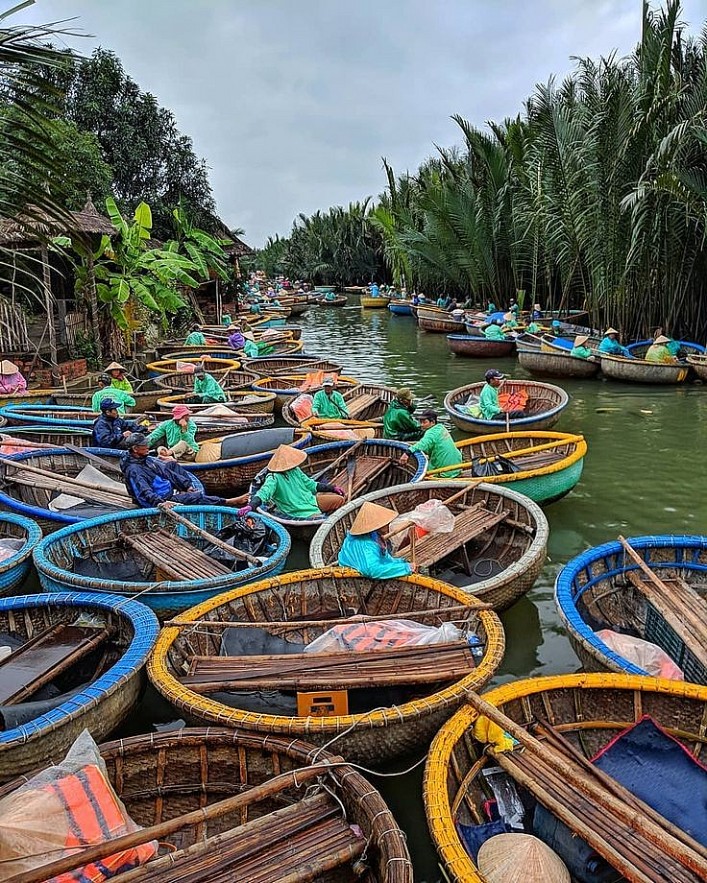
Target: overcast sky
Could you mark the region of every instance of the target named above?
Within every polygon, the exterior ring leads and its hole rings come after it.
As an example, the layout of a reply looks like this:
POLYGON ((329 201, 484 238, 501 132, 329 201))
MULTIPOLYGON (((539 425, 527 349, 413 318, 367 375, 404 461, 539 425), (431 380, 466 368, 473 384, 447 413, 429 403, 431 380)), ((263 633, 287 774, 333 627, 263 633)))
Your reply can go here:
MULTIPOLYGON (((380 160, 385 155, 397 171, 413 170, 434 151, 434 144, 449 145, 459 140, 451 115, 458 113, 476 125, 517 114, 536 83, 571 70, 571 56, 628 54, 639 39, 642 0, 299 0, 37 0, 36 6, 15 16, 15 21, 44 22, 77 17, 74 26, 94 36, 77 44, 87 54, 96 44, 116 51, 129 75, 174 113, 181 131, 193 138, 196 152, 207 160, 219 213, 230 226, 244 227, 249 245, 260 246, 269 234, 287 234, 295 216, 380 193, 385 185, 380 160)), ((707 0, 684 0, 682 19, 698 34, 707 16, 707 0)))

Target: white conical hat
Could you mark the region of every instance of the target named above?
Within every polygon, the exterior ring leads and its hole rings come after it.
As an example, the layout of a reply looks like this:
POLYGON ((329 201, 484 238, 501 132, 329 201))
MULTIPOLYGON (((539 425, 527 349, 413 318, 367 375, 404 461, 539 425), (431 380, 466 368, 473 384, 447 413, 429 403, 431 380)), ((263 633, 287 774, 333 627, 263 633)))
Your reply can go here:
POLYGON ((577 347, 581 346, 589 340, 589 335, 580 334, 575 337, 574 342, 574 346, 577 347))
POLYGON ((655 338, 654 343, 657 344, 666 344, 670 342, 670 338, 669 338, 664 335, 659 335, 659 336, 655 338))
POLYGON ((605 336, 607 336, 613 334, 619 334, 619 332, 615 329, 613 327, 609 327, 605 332, 605 336))
POLYGON ((19 369, 16 364, 9 360, 2 360, 0 363, 0 374, 7 376, 18 373, 19 369))
POLYGON ((531 835, 520 833, 505 833, 493 837, 483 843, 478 853, 477 866, 487 883, 571 883, 569 871, 562 860, 542 841, 531 835))

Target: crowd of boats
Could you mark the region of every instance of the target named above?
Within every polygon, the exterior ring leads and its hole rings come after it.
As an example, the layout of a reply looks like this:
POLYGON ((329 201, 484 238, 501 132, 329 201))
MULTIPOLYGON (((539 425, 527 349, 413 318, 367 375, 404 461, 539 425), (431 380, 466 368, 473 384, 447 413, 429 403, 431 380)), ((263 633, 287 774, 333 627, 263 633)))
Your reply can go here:
MULTIPOLYGON (((415 424, 411 394, 346 375, 346 361, 306 352, 299 327, 287 323, 294 310, 339 306, 334 290, 263 290, 258 279, 236 317, 197 329, 204 342, 163 341, 139 379, 114 362, 102 392, 93 378, 61 390, 31 390, 1 397, 0 522, 0 839, 5 880, 230 881, 371 881, 413 883, 413 870, 405 837, 377 791, 360 772, 427 751, 423 798, 429 826, 447 880, 494 883, 707 880, 707 632, 707 537, 614 537, 565 564, 556 582, 556 604, 585 673, 517 681, 483 692, 503 661, 505 642, 500 613, 532 589, 546 560, 549 526, 542 508, 569 494, 581 478, 588 445, 582 435, 553 430, 570 398, 565 390, 538 380, 499 382, 501 414, 489 419, 473 405, 495 377, 448 392, 445 413, 467 436, 437 457, 449 434, 432 411, 422 413, 418 440, 389 437, 391 409, 406 408, 415 424), (196 449, 173 448, 158 455, 188 474, 191 494, 214 502, 144 508, 124 480, 125 460, 163 424, 187 419, 196 449), (143 693, 145 676, 189 727, 99 744, 129 718, 143 693), (262 502, 264 482, 291 470, 304 474, 304 486, 336 495, 336 505, 307 516, 262 502), (125 418, 138 426, 111 448, 96 447, 94 400, 101 406, 127 377, 133 387, 125 418), (383 558, 406 562, 400 575, 382 578, 338 565, 349 537, 368 537, 383 558), (304 543, 311 568, 286 573, 292 542, 304 543), (313 402, 319 392, 344 403, 336 416, 318 414, 313 402), (205 373, 216 381, 225 401, 209 402, 198 391, 205 373), (250 356, 227 342, 245 328, 259 354, 250 356), (28 592, 34 570, 41 590, 28 592), (240 496, 250 505, 222 505, 240 496)), ((584 333, 576 318, 547 314, 502 342, 523 353, 604 366, 571 356, 565 341, 584 333)), ((456 346, 450 311, 409 305, 421 326, 429 319, 456 346)), ((464 315, 465 342, 484 344, 488 316, 464 315)), ((642 362, 638 346, 625 362, 642 362)))

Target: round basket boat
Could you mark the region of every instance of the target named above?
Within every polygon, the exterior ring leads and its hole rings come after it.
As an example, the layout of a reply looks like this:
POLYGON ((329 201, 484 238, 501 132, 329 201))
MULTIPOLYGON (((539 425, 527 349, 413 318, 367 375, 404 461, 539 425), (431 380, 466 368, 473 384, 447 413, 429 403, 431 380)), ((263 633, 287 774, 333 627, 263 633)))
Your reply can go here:
POLYGON ((30 519, 16 514, 0 512, 0 540, 7 540, 12 549, 8 549, 8 555, 0 563, 0 595, 7 595, 20 589, 27 577, 32 565, 32 553, 42 537, 41 529, 37 523, 30 519))
MULTIPOLYGON (((425 746, 444 720, 463 702, 466 689, 478 689, 492 677, 501 661, 504 650, 503 630, 496 615, 456 588, 421 575, 382 581, 371 581, 348 569, 335 568, 291 573, 224 594, 187 612, 179 618, 179 627, 165 627, 150 666, 150 676, 157 689, 190 720, 292 737, 303 736, 319 745, 333 741, 345 758, 375 765, 425 746), (224 628, 209 633, 208 621, 252 623, 272 639, 273 634, 280 635, 277 654, 296 651, 329 629, 324 620, 361 613, 390 616, 392 610, 404 620, 406 612, 416 611, 415 622, 438 625, 449 619, 477 631, 483 650, 482 658, 459 678, 431 683, 412 683, 415 676, 392 679, 398 686, 385 686, 383 676, 371 689, 358 677, 355 687, 348 689, 348 711, 339 706, 333 716, 298 715, 296 690, 280 691, 276 698, 256 692, 222 693, 211 696, 193 690, 181 681, 187 657, 218 654, 224 628), (296 630, 268 630, 268 622, 309 621, 296 630), (460 613, 460 604, 470 608, 460 613)), ((337 675, 322 673, 320 682, 332 681, 337 675)), ((440 653, 440 673, 444 664, 440 653)), ((401 669, 410 663, 399 662, 401 669)))
MULTIPOLYGON (((222 344, 215 346, 184 346, 183 348, 175 347, 174 351, 167 352, 162 359, 165 361, 172 361, 187 362, 195 364, 205 359, 217 359, 231 361, 236 357, 239 362, 242 358, 242 352, 239 350, 235 350, 227 344, 222 344)), ((177 369, 173 367, 172 372, 177 369)))
MULTIPOLYGON (((31 641, 51 641, 53 631, 70 630, 80 617, 98 621, 90 638, 78 638, 73 666, 68 653, 56 662, 57 675, 47 682, 58 687, 48 698, 38 699, 37 682, 52 672, 43 667, 31 672, 32 653, 26 654, 24 675, 19 683, 29 701, 18 701, 18 693, 5 697, 0 708, 3 718, 3 728, 0 732, 0 781, 6 781, 46 763, 57 761, 85 728, 97 739, 103 738, 118 726, 137 703, 143 684, 142 669, 155 643, 159 628, 154 614, 143 604, 114 595, 72 592, 0 598, 0 632, 12 639, 14 648, 19 648, 31 641)), ((3 664, 3 677, 7 678, 12 669, 10 656, 3 664)), ((8 684, 6 695, 13 688, 8 684)))
MULTIPOLYGON (((166 389, 172 394, 193 392, 194 375, 186 372, 175 372, 168 374, 162 374, 156 378, 155 383, 160 390, 156 399, 162 398, 166 389)), ((253 372, 245 370, 233 370, 214 375, 222 388, 227 394, 231 392, 249 389, 258 378, 253 372)))
POLYGON ((88 428, 62 428, 58 426, 13 425, 4 429, 0 434, 0 445, 4 456, 11 454, 51 447, 62 447, 69 445, 84 447, 92 444, 92 430, 88 428))
POLYGON ((411 316, 413 315, 412 308, 412 301, 408 300, 391 300, 388 304, 388 309, 393 315, 411 316))
POLYGON ((326 294, 315 298, 314 303, 324 307, 342 307, 346 305, 349 299, 343 294, 327 300, 326 294))
POLYGON ((12 404, 0 407, 0 415, 5 418, 9 427, 26 424, 49 427, 54 425, 61 430, 65 427, 76 428, 90 428, 98 414, 88 407, 65 406, 40 404, 12 404))
MULTIPOLYGON (((136 403, 132 408, 126 408, 127 413, 132 411, 143 413, 153 409, 156 405, 158 399, 162 393, 162 389, 152 380, 147 380, 136 384, 132 395, 136 403)), ((93 395, 99 388, 96 386, 82 391, 72 390, 66 392, 57 390, 51 399, 52 403, 63 406, 80 407, 90 407, 93 395)))
MULTIPOLYGON (((252 384, 253 390, 274 392, 276 396, 275 408, 276 412, 280 413, 286 403, 293 400, 304 392, 313 393, 319 390, 322 386, 313 386, 303 390, 301 386, 307 382, 307 374, 303 373, 283 375, 277 377, 265 377, 257 378, 252 384)), ((359 385, 359 381, 352 377, 338 375, 335 386, 338 391, 343 393, 359 385)))
MULTIPOLYGON (((311 434, 316 444, 345 440, 357 440, 363 438, 382 438, 384 429, 382 422, 378 422, 354 420, 335 420, 319 418, 311 418, 297 425, 311 434)), ((288 409, 288 405, 284 405, 283 412, 288 409)))
MULTIPOLYGON (((352 441, 337 441, 307 448, 308 459, 300 467, 305 474, 314 478, 318 476, 329 483, 348 490, 349 478, 347 471, 348 451, 355 459, 355 467, 351 479, 351 494, 353 499, 363 494, 408 482, 415 483, 422 480, 427 466, 427 457, 419 452, 410 452, 409 447, 401 442, 375 439, 352 441), (401 464, 400 457, 405 453, 409 455, 407 463, 401 464)), ((283 514, 274 509, 265 507, 261 511, 284 526, 294 538, 308 540, 327 519, 327 515, 305 518, 294 518, 283 514)), ((255 478, 250 490, 253 495, 262 485, 269 472, 264 468, 255 478)))
POLYGON ((194 463, 184 464, 189 472, 196 476, 209 494, 229 497, 237 493, 247 491, 250 484, 265 466, 278 446, 284 444, 299 448, 306 448, 311 442, 312 434, 287 427, 277 427, 244 432, 212 440, 208 444, 202 445, 194 463))
MULTIPOLYGON (((248 415, 257 414, 274 414, 275 393, 252 391, 254 390, 231 390, 227 391, 228 401, 225 405, 239 413, 248 415)), ((214 406, 202 402, 201 397, 191 393, 182 393, 174 395, 164 396, 158 400, 157 406, 161 411, 170 412, 177 404, 187 404, 193 412, 198 412, 214 406)))
POLYGON ((600 368, 600 359, 592 360, 573 357, 569 352, 564 352, 556 348, 551 352, 535 349, 518 347, 518 359, 521 366, 532 375, 543 377, 573 378, 580 379, 595 377, 598 373, 600 368))
MULTIPOLYGON (((701 355, 705 355, 706 349, 702 344, 691 341, 685 341, 681 340, 677 342, 680 348, 678 354, 679 360, 685 360, 688 356, 701 355)), ((653 339, 647 339, 628 344, 626 348, 631 355, 635 358, 644 359, 649 348, 653 343, 653 339)))
MULTIPOLYGON (((462 482, 481 477, 485 483, 502 484, 528 497, 540 505, 546 505, 561 499, 575 487, 581 477, 587 446, 584 436, 550 431, 526 431, 475 437, 455 443, 463 458, 462 474, 453 481, 462 482)), ((425 479, 442 479, 456 466, 427 471, 425 479)))
POLYGON ((285 374, 300 373, 304 371, 319 371, 339 373, 343 370, 339 363, 329 359, 323 359, 316 356, 301 355, 284 357, 276 355, 245 360, 244 367, 248 370, 253 372, 261 378, 272 377, 277 374, 285 374))
POLYGON ((47 403, 51 403, 57 390, 51 389, 37 389, 33 390, 26 390, 20 393, 5 395, 0 395, 0 406, 11 404, 28 404, 33 403, 38 404, 47 403))
MULTIPOLYGON (((279 573, 283 568, 291 547, 289 535, 279 524, 259 514, 255 517, 270 530, 268 553, 255 565, 250 563, 243 569, 231 571, 223 566, 218 574, 185 579, 167 578, 167 563, 179 572, 182 563, 166 553, 174 545, 160 542, 164 548, 160 564, 156 553, 148 558, 152 548, 157 551, 156 531, 166 532, 184 541, 193 535, 188 529, 172 520, 162 509, 146 509, 127 511, 96 518, 63 528, 43 540, 34 551, 34 560, 41 584, 46 591, 73 591, 109 592, 129 597, 137 595, 162 619, 210 598, 219 592, 279 573), (127 571, 129 578, 119 578, 122 571, 127 571), (136 540, 143 539, 137 552, 136 540)), ((178 513, 197 526, 213 534, 235 522, 239 517, 236 510, 226 506, 179 506, 178 513)), ((209 544, 200 538, 193 546, 200 550, 209 544)))
MULTIPOLYGON (((197 361, 202 364, 206 371, 216 377, 222 376, 225 372, 238 370, 241 366, 241 362, 230 358, 209 358, 204 359, 200 358, 197 361)), ((178 364, 184 360, 171 358, 149 363, 146 366, 149 377, 156 378, 162 375, 174 373, 178 371, 178 364)))
POLYGON ((573 559, 559 572, 555 587, 555 600, 572 645, 586 670, 624 672, 643 675, 650 673, 609 647, 597 632, 606 629, 642 639, 658 646, 683 670, 686 680, 707 685, 707 649, 685 641, 685 614, 680 612, 687 605, 699 613, 707 599, 707 536, 663 536, 632 537, 628 542, 646 564, 667 587, 668 597, 652 594, 650 581, 618 540, 589 549, 573 559))
MULTIPOLYGON (((344 419, 328 418, 329 422, 341 422, 345 424, 349 421, 369 423, 382 420, 390 403, 394 400, 397 391, 391 387, 375 384, 361 383, 353 388, 346 390, 343 394, 349 417, 344 419)), ((282 415, 286 423, 295 426, 302 425, 291 407, 295 399, 293 399, 283 404, 282 415)), ((309 423, 311 419, 323 421, 327 418, 309 418, 303 422, 309 423)))
POLYGON ((361 295, 360 300, 361 307, 371 309, 383 309, 387 308, 389 302, 387 298, 380 296, 376 297, 361 295))
MULTIPOLYGON (((705 745, 704 721, 707 710, 707 690, 696 686, 649 678, 611 674, 586 674, 535 678, 513 682, 483 694, 483 699, 500 710, 518 725, 526 728, 538 721, 547 722, 589 760, 604 752, 619 736, 647 715, 694 758, 703 757, 705 745)), ((487 883, 462 840, 463 836, 476 840, 482 835, 478 826, 488 821, 489 787, 485 773, 494 763, 487 746, 474 739, 473 728, 479 713, 470 705, 466 705, 449 720, 432 743, 425 770, 423 794, 429 829, 450 883, 487 883)), ((532 781, 524 811, 532 819, 536 782, 532 781)), ((607 871, 601 879, 624 879, 607 871)), ((673 879, 667 870, 663 870, 664 880, 673 879)), ((576 840, 571 829, 567 832, 571 843, 576 840)), ((549 785, 547 793, 555 793, 556 785, 549 785)), ((555 817, 548 812, 549 821, 554 823, 555 817)))
POLYGON ((707 355, 689 355, 687 358, 687 362, 699 379, 703 381, 707 381, 707 355))
POLYGON ((446 338, 450 352, 460 356, 475 358, 498 358, 510 356, 515 348, 515 339, 501 340, 486 339, 482 336, 463 334, 448 334, 446 338))
POLYGON ((635 358, 626 358, 601 354, 601 371, 608 378, 631 383, 660 384, 668 385, 685 382, 688 378, 690 366, 686 364, 667 364, 655 363, 635 358))
POLYGON ((458 405, 465 405, 470 396, 479 396, 484 385, 484 382, 476 382, 453 390, 447 394, 444 400, 444 407, 455 427, 473 434, 487 434, 495 431, 551 429, 558 421, 562 412, 569 404, 569 395, 560 387, 535 381, 515 380, 504 380, 503 391, 512 390, 523 390, 528 393, 527 416, 508 420, 488 420, 474 417, 459 410, 458 405))
POLYGON ((319 529, 310 545, 310 562, 314 568, 335 564, 343 541, 364 501, 371 501, 405 514, 420 504, 432 499, 444 501, 456 495, 456 500, 448 505, 455 518, 455 529, 450 533, 429 535, 435 546, 428 552, 422 539, 417 541, 416 560, 434 576, 457 586, 497 610, 502 610, 512 605, 533 586, 545 562, 549 530, 547 520, 538 505, 522 495, 499 485, 471 485, 465 494, 457 481, 426 481, 418 484, 407 484, 381 489, 355 499, 331 515, 319 529))

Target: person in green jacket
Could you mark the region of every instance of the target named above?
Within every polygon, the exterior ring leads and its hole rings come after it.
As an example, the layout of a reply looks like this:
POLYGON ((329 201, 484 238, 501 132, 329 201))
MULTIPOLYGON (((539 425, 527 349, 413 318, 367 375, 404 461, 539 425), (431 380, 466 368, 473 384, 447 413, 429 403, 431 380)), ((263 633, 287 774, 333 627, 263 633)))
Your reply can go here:
POLYGON ((119 363, 114 361, 109 364, 104 372, 111 377, 111 384, 115 389, 119 389, 130 394, 134 392, 131 384, 126 378, 127 369, 119 363))
MULTIPOLYGON (((454 443, 449 430, 438 422, 438 414, 433 410, 425 410, 420 417, 420 424, 424 434, 421 439, 410 446, 410 452, 421 452, 427 454, 429 461, 428 470, 433 470, 445 466, 453 466, 462 463, 463 459, 461 453, 454 443)), ((455 478, 461 474, 461 470, 450 470, 444 472, 444 478, 455 478)), ((400 462, 404 464, 408 461, 409 456, 406 452, 400 457, 400 462)))
POLYGON ((591 358, 593 354, 591 349, 586 346, 585 345, 589 339, 589 335, 577 335, 574 340, 573 348, 571 350, 571 355, 574 357, 587 360, 591 358))
POLYGON ((510 311, 505 313, 503 318, 504 320, 502 327, 502 331, 510 331, 514 330, 518 327, 518 323, 516 320, 516 315, 510 311))
POLYGON ((521 410, 517 410, 506 412, 501 409, 498 390, 502 384, 505 375, 494 369, 492 369, 486 372, 485 377, 486 382, 481 392, 479 399, 479 406, 483 419, 488 420, 501 420, 507 418, 519 418, 525 416, 525 412, 521 410))
POLYGON ((194 371, 194 394, 199 397, 201 402, 207 404, 224 403, 228 400, 225 392, 213 376, 206 371, 202 363, 196 363, 194 371))
POLYGON ((421 438, 423 431, 421 425, 413 415, 415 409, 411 390, 407 388, 402 388, 397 391, 395 398, 389 403, 383 419, 383 435, 385 439, 391 439, 401 441, 415 441, 421 438))
POLYGON ((248 358, 258 358, 260 354, 259 347, 255 340, 255 335, 251 332, 245 332, 243 335, 245 342, 243 348, 244 355, 248 358))
POLYGON ((200 449, 195 439, 196 429, 196 423, 190 419, 192 413, 186 405, 176 405, 172 411, 172 418, 159 424, 148 437, 147 442, 149 448, 157 448, 158 456, 163 457, 171 456, 177 459, 193 460, 200 449))
POLYGON ((201 325, 195 324, 188 335, 185 340, 185 346, 206 346, 206 339, 201 329, 201 325))
POLYGON ((126 412, 126 407, 135 407, 136 401, 133 396, 122 390, 112 386, 112 378, 107 374, 103 374, 97 379, 100 387, 92 396, 91 409, 95 412, 100 412, 100 402, 105 398, 109 398, 117 404, 117 410, 120 415, 124 416, 126 412))
POLYGON ((221 323, 223 326, 228 327, 232 324, 232 319, 230 315, 231 314, 225 313, 222 316, 221 323))
POLYGON ((501 327, 501 323, 500 320, 496 320, 484 328, 484 336, 486 339, 504 341, 506 338, 501 327))
POLYGON ((528 324, 526 328, 526 332, 532 334, 539 334, 542 330, 541 325, 537 322, 533 320, 528 324))
MULTIPOLYGON (((251 495, 248 504, 237 511, 241 516, 270 503, 279 515, 295 519, 320 518, 340 508, 344 502, 344 490, 327 482, 317 481, 307 475, 299 468, 307 459, 307 452, 287 445, 279 445, 267 465, 268 474, 260 488, 251 495)), ((247 493, 239 500, 244 503, 248 498, 247 493)))
POLYGON ((323 381, 323 388, 314 395, 312 403, 312 412, 315 417, 330 419, 349 419, 349 413, 344 399, 340 392, 335 389, 334 379, 330 376, 326 376, 323 381))

